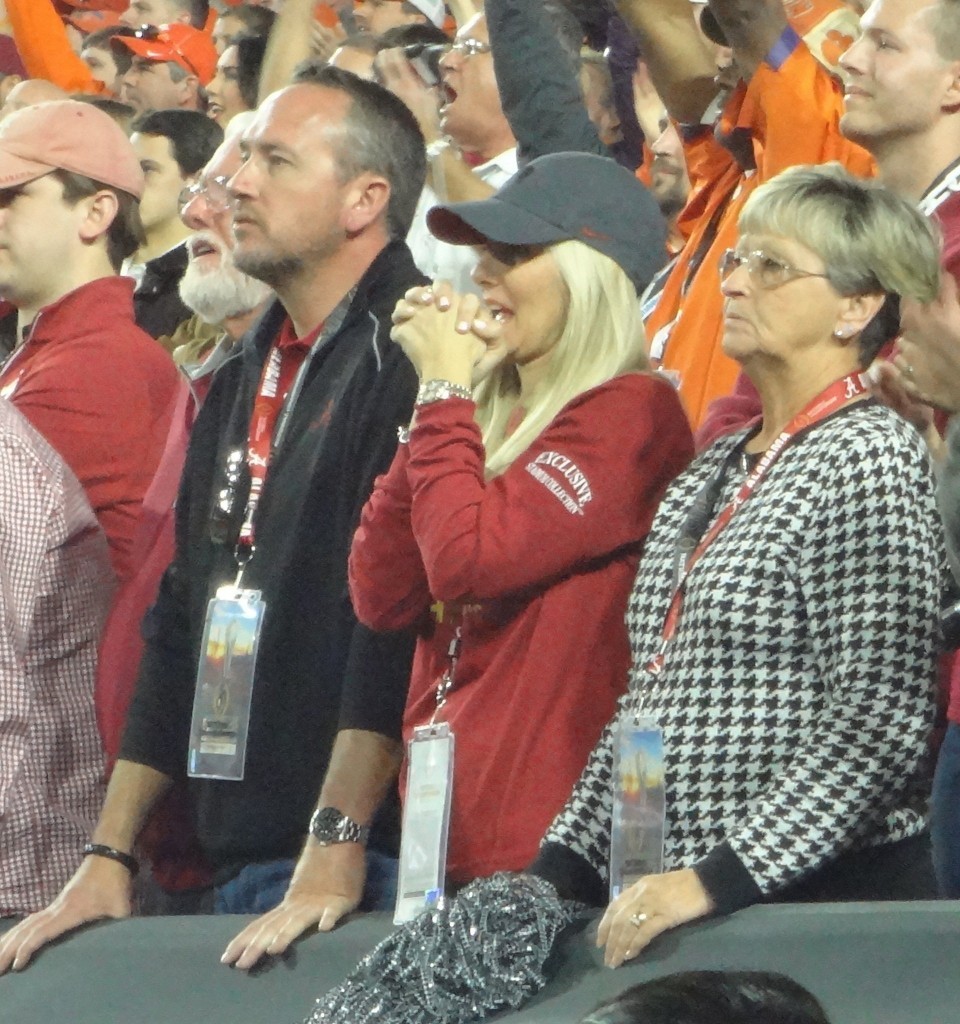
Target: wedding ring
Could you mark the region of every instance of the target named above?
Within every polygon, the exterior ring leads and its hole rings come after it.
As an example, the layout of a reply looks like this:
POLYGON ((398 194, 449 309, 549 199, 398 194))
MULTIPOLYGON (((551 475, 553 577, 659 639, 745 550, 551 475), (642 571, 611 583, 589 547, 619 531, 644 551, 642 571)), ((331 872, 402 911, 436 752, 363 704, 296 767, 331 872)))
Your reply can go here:
POLYGON ((634 927, 639 928, 648 920, 648 914, 640 912, 632 915, 629 919, 630 922, 634 927))
POLYGON ((911 364, 905 363, 903 367, 904 376, 908 379, 912 381, 914 378, 914 370, 911 364))

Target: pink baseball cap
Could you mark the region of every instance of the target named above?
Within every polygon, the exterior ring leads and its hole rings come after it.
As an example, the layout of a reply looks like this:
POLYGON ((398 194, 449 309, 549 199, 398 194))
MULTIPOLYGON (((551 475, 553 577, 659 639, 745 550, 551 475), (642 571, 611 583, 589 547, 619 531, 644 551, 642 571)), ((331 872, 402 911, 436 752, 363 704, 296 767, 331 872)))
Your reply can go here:
POLYGON ((107 114, 90 104, 72 100, 62 100, 33 105, 12 113, 0 123, 0 189, 6 189, 27 183, 57 169, 75 173, 140 198, 144 188, 144 178, 136 152, 124 132, 107 114))

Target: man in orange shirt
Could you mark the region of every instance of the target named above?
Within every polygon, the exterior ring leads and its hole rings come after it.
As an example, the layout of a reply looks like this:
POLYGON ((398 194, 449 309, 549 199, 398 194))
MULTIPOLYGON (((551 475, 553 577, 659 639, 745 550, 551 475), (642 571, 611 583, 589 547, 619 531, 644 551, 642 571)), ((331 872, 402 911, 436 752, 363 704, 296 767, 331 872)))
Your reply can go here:
MULTIPOLYGON (((743 82, 727 101, 718 124, 725 138, 723 147, 703 128, 689 123, 704 114, 704 60, 712 71, 713 59, 704 45, 692 70, 701 99, 700 111, 687 95, 678 100, 681 82, 663 80, 667 54, 661 26, 666 12, 679 16, 680 0, 631 0, 628 10, 633 28, 641 35, 655 84, 675 120, 687 123, 684 132, 695 145, 687 153, 692 186, 691 198, 678 224, 687 241, 664 285, 659 301, 646 321, 652 355, 677 385, 692 423, 698 426, 711 400, 732 390, 739 368, 721 352, 722 301, 717 270, 721 253, 736 242, 736 217, 753 188, 791 165, 839 160, 855 173, 872 174, 870 155, 840 135, 843 91, 825 65, 842 52, 846 29, 855 27, 855 16, 842 4, 829 0, 813 5, 819 21, 791 24, 787 13, 798 4, 781 0, 755 0, 750 4, 711 0, 710 10, 731 45, 743 82)), ((688 56, 696 31, 687 2, 688 56)))

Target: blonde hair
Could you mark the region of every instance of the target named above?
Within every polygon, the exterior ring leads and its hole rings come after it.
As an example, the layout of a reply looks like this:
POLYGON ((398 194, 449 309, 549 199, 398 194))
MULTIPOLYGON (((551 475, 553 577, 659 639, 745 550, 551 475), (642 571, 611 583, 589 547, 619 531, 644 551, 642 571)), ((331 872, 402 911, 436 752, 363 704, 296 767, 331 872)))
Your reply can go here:
POLYGON ((505 437, 506 422, 520 401, 519 377, 515 366, 509 362, 500 365, 475 389, 476 419, 481 429, 486 452, 485 473, 487 480, 503 473, 533 442, 565 406, 579 395, 619 375, 647 368, 645 338, 636 290, 624 271, 611 259, 579 241, 571 240, 548 246, 547 253, 554 263, 566 289, 566 317, 560 336, 551 352, 545 379, 534 395, 524 396, 525 417, 513 433, 505 437))

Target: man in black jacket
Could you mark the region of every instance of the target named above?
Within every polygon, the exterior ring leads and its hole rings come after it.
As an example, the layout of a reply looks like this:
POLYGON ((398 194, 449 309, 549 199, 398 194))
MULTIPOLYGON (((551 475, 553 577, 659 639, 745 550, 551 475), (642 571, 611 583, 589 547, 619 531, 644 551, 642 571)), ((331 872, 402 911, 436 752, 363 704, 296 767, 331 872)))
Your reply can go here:
POLYGON ((119 758, 99 823, 87 848, 90 855, 56 901, 6 935, 0 948, 0 971, 24 966, 39 945, 92 919, 130 914, 134 843, 151 806, 186 771, 198 662, 210 660, 209 650, 200 651, 208 603, 221 586, 258 590, 266 606, 253 681, 246 761, 241 780, 191 778, 198 835, 216 877, 216 909, 229 912, 269 912, 234 941, 224 959, 246 967, 264 952, 277 952, 309 925, 330 926, 345 911, 358 904, 366 868, 369 892, 397 845, 396 827, 371 820, 392 785, 402 750, 398 737, 413 642, 405 636, 371 634, 356 622, 346 589, 346 559, 357 519, 375 478, 389 464, 396 443, 397 426, 409 422, 416 392, 416 373, 389 337, 392 307, 408 288, 424 283, 403 242, 424 178, 423 140, 408 110, 386 90, 334 69, 307 68, 296 84, 269 97, 242 138, 243 165, 228 183, 235 203, 236 265, 272 286, 280 298, 246 339, 241 351, 220 368, 193 431, 177 505, 177 551, 146 624, 147 646, 119 758), (366 865, 363 842, 372 823, 366 865))

